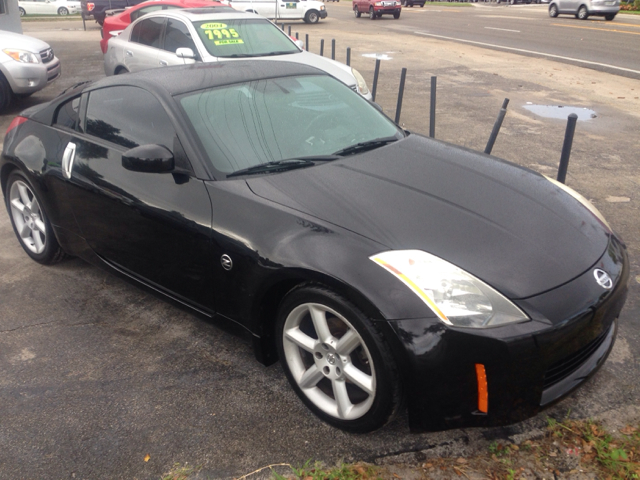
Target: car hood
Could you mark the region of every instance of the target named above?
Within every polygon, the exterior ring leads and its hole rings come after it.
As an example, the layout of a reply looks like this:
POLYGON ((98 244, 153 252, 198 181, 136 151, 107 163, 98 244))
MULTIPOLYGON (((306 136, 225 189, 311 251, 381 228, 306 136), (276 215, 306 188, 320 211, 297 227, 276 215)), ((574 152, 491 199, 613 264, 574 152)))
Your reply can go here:
POLYGON ((543 292, 570 281, 587 270, 601 257, 609 242, 609 232, 586 207, 539 174, 499 159, 416 135, 411 135, 405 139, 372 151, 310 168, 247 179, 247 183, 256 195, 357 233, 381 244, 380 251, 391 249, 420 249, 440 257, 475 275, 512 299, 526 298, 543 292))
POLYGON ((51 47, 48 44, 36 38, 12 32, 2 31, 0 34, 0 49, 9 48, 17 48, 30 51, 34 53, 38 53, 51 47))

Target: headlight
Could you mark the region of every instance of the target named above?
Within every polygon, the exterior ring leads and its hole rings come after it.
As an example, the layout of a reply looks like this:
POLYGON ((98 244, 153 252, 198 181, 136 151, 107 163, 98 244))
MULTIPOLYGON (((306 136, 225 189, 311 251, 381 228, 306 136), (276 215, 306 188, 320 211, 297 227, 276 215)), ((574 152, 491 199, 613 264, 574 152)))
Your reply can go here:
POLYGON ((395 276, 417 294, 444 323, 458 327, 485 328, 529 320, 528 316, 501 294, 491 287, 467 272, 446 261, 420 250, 400 250, 385 252, 369 257, 395 276))
POLYGON ((4 49, 3 52, 15 60, 22 63, 35 63, 35 64, 39 63, 39 59, 37 55, 31 52, 23 50, 15 49, 4 49))
POLYGON ((323 5, 321 6, 320 7, 321 12, 323 10, 325 10, 325 6, 323 5))
POLYGON ((382 6, 382 2, 375 2, 375 4, 373 5, 378 6, 382 6))
POLYGON ((369 92, 366 82, 363 77, 356 69, 352 68, 351 70, 353 75, 355 78, 358 91, 361 95, 367 95, 369 92))
POLYGON ((567 193, 578 201, 594 215, 610 232, 614 232, 604 217, 591 202, 584 197, 580 194, 571 188, 560 182, 549 177, 545 176, 545 178, 558 187, 567 193))

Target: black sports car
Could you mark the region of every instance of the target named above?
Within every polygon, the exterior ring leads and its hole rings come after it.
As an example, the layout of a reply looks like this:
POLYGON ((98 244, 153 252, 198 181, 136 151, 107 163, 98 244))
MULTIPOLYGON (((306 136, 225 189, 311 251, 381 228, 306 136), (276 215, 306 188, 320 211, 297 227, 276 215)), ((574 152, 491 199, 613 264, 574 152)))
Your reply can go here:
POLYGON ((0 164, 1 184, 16 235, 28 256, 47 265, 71 254, 124 277, 200 315, 239 324, 252 335, 257 358, 266 365, 279 359, 295 391, 314 413, 332 425, 359 433, 382 427, 406 402, 412 431, 506 424, 529 417, 585 381, 604 361, 614 342, 618 317, 626 297, 629 269, 625 246, 594 207, 572 189, 536 173, 493 157, 403 131, 360 95, 320 70, 295 64, 243 61, 185 66, 114 77, 78 87, 45 104, 25 110, 9 127, 0 164))

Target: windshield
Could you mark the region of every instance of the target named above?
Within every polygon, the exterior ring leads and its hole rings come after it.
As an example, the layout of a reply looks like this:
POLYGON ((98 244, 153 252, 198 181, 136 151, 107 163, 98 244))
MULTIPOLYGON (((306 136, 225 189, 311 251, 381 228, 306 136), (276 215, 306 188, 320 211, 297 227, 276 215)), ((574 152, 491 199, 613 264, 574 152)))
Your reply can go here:
POLYGON ((250 57, 270 55, 299 53, 299 49, 281 30, 266 19, 254 18, 250 19, 231 19, 214 22, 210 21, 194 22, 195 27, 202 42, 210 54, 216 57, 227 58, 250 57))
POLYGON ((180 102, 213 167, 226 175, 258 165, 284 160, 360 153, 347 148, 370 141, 371 148, 377 148, 403 137, 404 133, 393 122, 383 115, 366 100, 342 83, 325 75, 266 79, 220 87, 183 95, 180 102))

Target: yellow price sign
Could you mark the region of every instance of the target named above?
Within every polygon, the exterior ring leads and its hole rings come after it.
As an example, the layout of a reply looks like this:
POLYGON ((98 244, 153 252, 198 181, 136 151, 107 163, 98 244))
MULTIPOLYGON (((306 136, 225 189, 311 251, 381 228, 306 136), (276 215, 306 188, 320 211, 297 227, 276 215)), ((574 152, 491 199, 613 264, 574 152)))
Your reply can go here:
POLYGON ((227 27, 227 25, 222 23, 205 23, 200 26, 201 29, 209 30, 214 29, 222 29, 227 27))
MULTIPOLYGON (((223 28, 221 29, 208 29, 204 32, 210 40, 234 39, 238 39, 239 35, 236 30, 232 28, 230 29, 223 28)), ((244 43, 242 42, 234 42, 237 43, 244 43)))
POLYGON ((214 41, 215 46, 216 45, 225 45, 238 44, 242 44, 244 43, 242 39, 229 39, 227 40, 218 40, 214 41))

